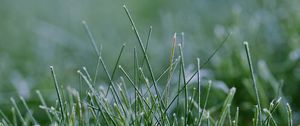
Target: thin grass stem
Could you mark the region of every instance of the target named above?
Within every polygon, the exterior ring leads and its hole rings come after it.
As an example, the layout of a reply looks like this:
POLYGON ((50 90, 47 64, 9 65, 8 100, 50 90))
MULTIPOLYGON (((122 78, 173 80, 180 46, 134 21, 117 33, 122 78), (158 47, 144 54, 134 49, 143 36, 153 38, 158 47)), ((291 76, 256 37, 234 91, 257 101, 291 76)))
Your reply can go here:
POLYGON ((247 56, 248 64, 250 69, 252 81, 253 83, 253 87, 255 94, 258 107, 259 111, 258 112, 259 125, 262 125, 261 118, 261 105, 259 95, 259 93, 255 77, 253 67, 251 58, 251 54, 249 48, 248 42, 245 41, 244 44, 247 56))

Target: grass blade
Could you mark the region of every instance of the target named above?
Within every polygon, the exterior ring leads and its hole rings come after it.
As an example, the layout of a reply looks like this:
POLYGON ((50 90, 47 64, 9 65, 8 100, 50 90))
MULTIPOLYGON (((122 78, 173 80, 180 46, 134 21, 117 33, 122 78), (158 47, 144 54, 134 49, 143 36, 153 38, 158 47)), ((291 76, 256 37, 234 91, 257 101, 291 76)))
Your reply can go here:
MULTIPOLYGON (((212 81, 209 81, 208 83, 208 87, 206 96, 203 108, 202 109, 201 114, 199 120, 198 126, 202 125, 201 124, 205 109, 206 109, 207 104, 210 92, 212 83, 212 81)), ((199 107, 198 109, 200 109, 199 107)))
POLYGON ((238 126, 239 118, 239 107, 237 107, 234 121, 233 122, 233 126, 238 126))
POLYGON ((293 124, 292 111, 290 105, 288 103, 286 104, 288 115, 288 126, 292 126, 293 124))
POLYGON ((200 110, 201 106, 200 108, 201 104, 201 91, 200 78, 201 78, 200 73, 200 60, 201 59, 197 58, 197 71, 198 69, 197 73, 197 77, 198 91, 198 119, 200 119, 201 114, 200 110))
MULTIPOLYGON (((201 70, 213 57, 221 48, 222 46, 223 48, 224 43, 228 40, 232 33, 231 33, 226 36, 226 37, 221 43, 213 52, 210 56, 200 67, 201 70)), ((198 71, 196 71, 190 78, 190 80, 189 78, 186 84, 184 84, 184 85, 179 91, 179 92, 171 101, 166 108, 165 112, 166 111, 170 108, 173 103, 177 98, 179 95, 185 88, 194 77, 195 76, 197 75, 198 71)))
MULTIPOLYGON (((267 115, 273 123, 275 126, 277 126, 277 124, 271 113, 268 109, 264 108, 263 110, 267 115)), ((269 121, 267 121, 266 124, 268 126, 269 125, 269 121)))
POLYGON ((20 119, 23 125, 26 126, 27 125, 25 120, 22 115, 19 108, 18 107, 14 99, 12 98, 10 98, 11 101, 20 119))
POLYGON ((33 117, 33 113, 32 112, 29 108, 24 98, 21 96, 20 98, 22 102, 25 107, 25 108, 27 111, 30 117, 34 124, 35 125, 39 125, 35 118, 33 117))
POLYGON ((3 118, 4 118, 5 122, 11 125, 12 125, 12 124, 5 114, 1 111, 3 110, 0 110, 0 113, 3 118))
POLYGON ((259 95, 259 93, 255 77, 253 67, 251 58, 251 54, 249 48, 248 42, 245 41, 244 44, 247 56, 248 64, 250 69, 252 81, 253 82, 253 86, 256 97, 256 99, 259 111, 258 110, 258 114, 259 124, 262 125, 261 122, 262 124, 261 119, 261 105, 259 95))
POLYGON ((60 107, 61 116, 62 118, 61 122, 63 122, 65 118, 64 109, 63 102, 62 104, 63 100, 62 102, 61 92, 59 88, 58 83, 54 69, 54 67, 52 66, 50 66, 50 69, 54 83, 56 91, 57 94, 60 107))
MULTIPOLYGON (((38 89, 36 92, 43 106, 47 107, 46 103, 42 95, 38 89)), ((50 120, 51 123, 53 120, 48 110, 46 110, 46 113, 48 117, 50 120)))
POLYGON ((152 68, 149 61, 148 55, 147 55, 143 44, 138 32, 133 20, 126 6, 124 4, 123 7, 128 17, 133 28, 135 34, 138 40, 140 47, 142 50, 144 57, 146 60, 147 66, 149 70, 151 77, 157 96, 158 94, 158 98, 161 102, 160 105, 161 103, 163 108, 164 108, 164 104, 162 100, 161 101, 161 96, 157 86, 157 84, 155 80, 152 68))
POLYGON ((223 126, 225 121, 226 116, 228 112, 229 108, 230 107, 234 96, 236 91, 236 88, 234 87, 232 88, 231 88, 229 93, 223 105, 221 113, 221 116, 217 124, 217 126, 223 126))
MULTIPOLYGON (((151 110, 152 110, 150 106, 143 96, 142 95, 142 94, 134 84, 134 83, 127 73, 122 67, 123 66, 119 66, 119 67, 123 73, 129 81, 132 86, 133 86, 135 90, 142 99, 150 111, 151 110)), ((153 115, 156 120, 158 121, 157 117, 154 115, 153 115)), ((150 112, 154 114, 154 112, 152 111, 150 112)))
POLYGON ((89 36, 90 41, 91 41, 95 51, 98 57, 100 56, 100 52, 97 46, 94 38, 86 22, 87 21, 82 21, 82 23, 85 29, 89 36))

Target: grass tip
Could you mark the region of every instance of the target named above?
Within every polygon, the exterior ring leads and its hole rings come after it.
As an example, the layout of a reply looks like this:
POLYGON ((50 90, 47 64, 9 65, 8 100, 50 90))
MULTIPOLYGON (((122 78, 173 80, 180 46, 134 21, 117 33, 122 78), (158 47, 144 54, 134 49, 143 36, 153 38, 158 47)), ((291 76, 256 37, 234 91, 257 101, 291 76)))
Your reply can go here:
POLYGON ((48 67, 51 69, 52 71, 54 68, 52 65, 48 67))
POLYGON ((280 102, 282 98, 280 96, 276 102, 278 102, 276 103, 280 102))
POLYGON ((180 42, 178 45, 181 49, 182 46, 180 42))
POLYGON ((245 41, 242 43, 246 46, 248 46, 248 42, 246 41, 245 41))
POLYGON ((137 68, 141 71, 142 71, 142 68, 141 67, 137 68))
POLYGON ((24 97, 20 96, 19 97, 20 99, 25 101, 24 97))
POLYGON ((86 21, 85 20, 80 21, 83 22, 81 23, 85 25, 86 23, 86 21))
POLYGON ((230 90, 230 93, 233 94, 236 92, 236 88, 234 87, 233 86, 230 90))

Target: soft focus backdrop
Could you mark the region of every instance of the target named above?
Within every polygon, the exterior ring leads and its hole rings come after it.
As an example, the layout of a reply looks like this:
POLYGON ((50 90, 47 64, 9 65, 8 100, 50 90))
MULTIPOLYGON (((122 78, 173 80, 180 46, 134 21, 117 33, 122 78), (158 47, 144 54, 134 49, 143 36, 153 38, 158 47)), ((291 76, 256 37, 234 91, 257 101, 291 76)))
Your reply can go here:
MULTIPOLYGON (((121 60, 121 64, 128 68, 133 68, 131 64, 134 46, 138 47, 137 42, 122 6, 126 4, 130 10, 143 39, 146 40, 148 30, 151 25, 153 30, 148 52, 155 72, 160 73, 168 64, 173 32, 186 34, 184 46, 185 50, 186 65, 192 72, 195 68, 196 58, 199 57, 204 62, 227 35, 232 33, 226 44, 208 64, 204 69, 204 78, 219 82, 219 87, 225 91, 230 87, 234 86, 238 88, 235 98, 235 105, 241 106, 242 112, 252 112, 251 108, 255 103, 254 94, 246 89, 251 83, 243 45, 243 41, 249 42, 252 53, 255 70, 261 89, 261 97, 265 108, 271 100, 277 96, 283 97, 283 102, 289 102, 294 110, 295 122, 299 122, 300 103, 299 99, 300 81, 300 0, 243 0, 239 1, 233 0, 164 0, 83 0, 0 0, 0 109, 4 110, 11 105, 9 97, 23 96, 29 101, 31 106, 36 107, 39 103, 35 92, 38 88, 46 96, 49 103, 55 101, 56 97, 48 65, 53 65, 57 71, 59 82, 66 86, 78 87, 78 75, 75 71, 85 66, 92 74, 97 64, 97 57, 81 22, 85 20, 88 24, 98 44, 102 46, 102 54, 111 71, 122 44, 126 43, 125 55, 121 60), (282 88, 278 87, 283 84, 282 88)), ((107 83, 104 73, 100 73, 99 85, 107 83)), ((219 104, 211 101, 211 105, 219 104)), ((219 98, 224 99, 225 95, 219 98)), ((243 113, 247 117, 247 113, 243 113)))

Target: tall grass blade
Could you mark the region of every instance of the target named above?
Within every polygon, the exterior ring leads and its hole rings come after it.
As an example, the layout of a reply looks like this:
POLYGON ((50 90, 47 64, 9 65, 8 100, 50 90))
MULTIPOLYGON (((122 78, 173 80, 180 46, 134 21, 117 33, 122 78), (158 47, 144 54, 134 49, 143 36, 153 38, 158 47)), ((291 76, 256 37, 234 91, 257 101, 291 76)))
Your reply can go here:
POLYGON ((21 96, 20 98, 23 104, 29 115, 29 116, 33 122, 35 126, 36 125, 39 125, 35 118, 33 117, 33 113, 32 112, 29 108, 24 98, 21 96))
POLYGON ((201 91, 200 78, 201 78, 200 73, 200 60, 201 59, 197 58, 197 71, 198 69, 197 73, 197 77, 198 91, 198 119, 200 119, 201 113, 201 109, 200 111, 201 105, 201 91))
POLYGON ((111 77, 112 81, 114 79, 115 75, 115 73, 119 64, 119 62, 123 53, 124 49, 126 46, 125 42, 122 46, 119 54, 115 64, 113 70, 111 77))
POLYGON ((165 95, 165 101, 166 105, 168 102, 169 94, 170 88, 169 90, 170 86, 170 85, 173 73, 172 70, 173 72, 173 61, 175 52, 176 44, 176 33, 174 33, 172 44, 170 57, 169 62, 170 69, 169 70, 169 74, 167 80, 167 81, 163 95, 164 97, 165 95))
POLYGON ((17 105, 14 99, 12 98, 10 98, 11 102, 12 102, 13 106, 15 109, 20 119, 21 123, 25 126, 27 125, 25 120, 22 115, 20 110, 17 105))
POLYGON ((0 110, 0 113, 3 118, 7 124, 8 123, 9 125, 13 125, 12 124, 5 114, 1 111, 3 110, 0 110))
POLYGON ((292 111, 290 106, 287 102, 286 106, 288 115, 288 126, 293 126, 293 122, 292 111))
POLYGON ((14 126, 18 126, 17 120, 17 116, 15 111, 16 111, 14 107, 11 108, 13 121, 14 126))
POLYGON ((150 64, 150 62, 147 54, 146 53, 145 49, 139 34, 136 27, 134 22, 126 6, 124 4, 123 7, 128 17, 133 28, 135 34, 138 40, 140 47, 142 50, 144 57, 146 60, 147 66, 149 70, 151 77, 156 93, 158 96, 159 101, 161 101, 160 105, 161 104, 164 109, 164 104, 162 100, 161 100, 161 96, 157 86, 157 83, 156 83, 152 68, 150 64))
POLYGON ((255 77, 253 67, 251 58, 251 54, 249 48, 248 42, 245 41, 244 44, 247 56, 248 64, 250 69, 252 81, 253 83, 253 87, 256 97, 256 99, 259 111, 258 112, 259 125, 262 125, 261 118, 261 105, 259 95, 259 93, 255 77))
POLYGON ((236 91, 236 88, 234 87, 232 88, 231 88, 229 93, 226 99, 225 100, 225 101, 222 108, 221 115, 221 116, 217 124, 217 126, 223 126, 225 121, 226 116, 230 106, 231 106, 232 101, 236 91))
POLYGON ((235 117, 233 124, 235 124, 232 126, 238 126, 239 118, 239 107, 237 107, 235 117))
MULTIPOLYGON (((36 92, 43 106, 47 107, 46 103, 42 95, 38 89, 36 92)), ((46 113, 51 123, 52 122, 53 122, 52 116, 50 114, 48 110, 46 110, 46 113)))
MULTIPOLYGON (((184 85, 187 85, 185 70, 184 58, 182 46, 183 45, 179 44, 179 47, 181 59, 181 65, 182 71, 183 81, 184 85)), ((188 107, 189 109, 188 104, 188 91, 187 86, 184 86, 184 97, 185 95, 184 104, 185 104, 184 107, 184 111, 185 115, 184 120, 185 118, 185 122, 187 125, 188 115, 188 107)))
POLYGON ((92 83, 92 79, 86 67, 82 67, 82 68, 84 71, 90 82, 91 81, 92 83))
POLYGON ((116 124, 116 123, 113 119, 111 115, 108 111, 104 106, 102 102, 98 100, 101 100, 100 95, 95 89, 91 83, 90 83, 88 79, 82 72, 78 70, 77 72, 80 74, 85 81, 89 88, 92 92, 93 96, 91 96, 92 100, 97 101, 99 102, 95 102, 101 104, 99 105, 98 106, 99 110, 102 110, 101 107, 102 106, 105 113, 107 113, 108 116, 115 126, 116 124))
POLYGON ((256 126, 262 126, 260 124, 260 120, 259 115, 260 111, 258 105, 255 105, 255 112, 254 117, 254 121, 253 125, 256 126))
POLYGON ((50 66, 50 69, 54 83, 54 84, 56 91, 60 107, 61 116, 62 120, 61 121, 63 122, 65 118, 65 115, 64 110, 65 112, 62 99, 61 92, 58 85, 60 85, 58 83, 54 69, 54 67, 52 66, 50 66))
MULTIPOLYGON (((273 123, 275 126, 277 126, 277 124, 271 113, 268 109, 264 108, 263 110, 267 115, 273 123)), ((268 120, 265 125, 269 126, 270 125, 268 120)))
MULTIPOLYGON (((201 70, 206 64, 207 66, 207 62, 208 64, 209 62, 213 57, 221 48, 222 46, 223 48, 224 43, 228 40, 232 33, 231 33, 226 36, 226 37, 221 43, 213 52, 210 56, 200 67, 201 70)), ((193 74, 188 80, 186 84, 184 84, 184 86, 179 90, 177 94, 171 101, 166 108, 166 111, 170 108, 173 103, 177 98, 179 95, 185 88, 194 77, 195 76, 197 75, 198 71, 197 69, 197 71, 193 73, 193 74)))
POLYGON ((86 22, 87 21, 82 21, 82 23, 85 29, 89 36, 90 41, 92 42, 92 46, 93 46, 96 53, 98 57, 100 56, 100 52, 97 46, 94 38, 86 22))
MULTIPOLYGON (((122 67, 122 66, 119 65, 119 67, 123 73, 129 81, 132 86, 133 86, 135 90, 142 99, 145 104, 146 104, 147 108, 151 110, 151 108, 149 104, 143 96, 141 92, 140 92, 136 86, 135 84, 134 86, 134 83, 127 73, 122 67)), ((156 120, 158 121, 158 118, 155 116, 153 111, 151 111, 151 112, 156 120)), ((159 121, 158 123, 160 123, 159 121)))
MULTIPOLYGON (((102 65, 102 67, 103 67, 107 77, 108 78, 110 83, 109 82, 109 86, 111 86, 113 90, 113 94, 114 93, 116 97, 114 97, 115 102, 120 104, 121 108, 122 106, 122 110, 125 114, 125 110, 124 106, 123 106, 119 96, 117 93, 116 88, 111 77, 105 64, 102 58, 103 57, 99 57, 100 61, 102 65)), ((106 97, 107 95, 109 90, 106 92, 106 97)), ((124 47, 124 45, 121 50, 121 53, 122 51, 124 47)))
MULTIPOLYGON (((205 111, 207 104, 208 100, 211 88, 212 82, 213 81, 209 81, 208 83, 208 87, 206 96, 203 108, 202 109, 199 120, 198 126, 200 126, 202 122, 202 120, 204 113, 206 110, 205 111)), ((208 112, 208 116, 209 118, 209 114, 208 112)), ((200 109, 199 107, 198 109, 200 109)))

